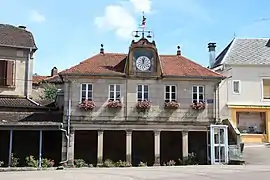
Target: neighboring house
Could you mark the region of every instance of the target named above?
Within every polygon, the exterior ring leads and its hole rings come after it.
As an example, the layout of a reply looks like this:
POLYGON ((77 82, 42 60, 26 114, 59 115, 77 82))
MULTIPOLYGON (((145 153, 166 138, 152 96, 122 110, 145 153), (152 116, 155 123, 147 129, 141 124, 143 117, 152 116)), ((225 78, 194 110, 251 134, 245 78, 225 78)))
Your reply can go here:
POLYGON ((128 54, 106 53, 102 46, 99 53, 58 74, 64 79, 64 124, 70 136, 69 143, 63 138, 62 151, 62 160, 67 158, 71 164, 74 159, 82 159, 91 164, 98 164, 107 159, 115 161, 123 160, 138 165, 140 161, 145 162, 149 165, 159 165, 172 160, 178 162, 179 158, 187 157, 188 153, 195 152, 201 164, 207 163, 208 147, 209 142, 207 133, 210 124, 215 123, 218 119, 215 102, 217 101, 216 88, 223 77, 219 74, 205 68, 181 55, 180 46, 175 54, 169 55, 159 55, 154 41, 152 42, 142 37, 139 41, 132 41, 128 54))
MULTIPOLYGON (((242 39, 234 38, 224 50, 214 60, 214 56, 210 56, 210 63, 212 61, 211 68, 217 72, 222 74, 227 77, 220 85, 219 92, 220 103, 219 106, 221 118, 225 119, 228 118, 231 122, 241 133, 242 142, 270 142, 270 70, 270 38, 250 39, 242 39)), ((210 51, 214 54, 214 48, 210 51)))
POLYGON ((61 128, 62 113, 58 111, 53 102, 45 105, 38 103, 29 98, 32 92, 33 56, 37 49, 32 33, 23 26, 16 27, 12 25, 4 24, 0 24, 0 148, 0 161, 4 161, 4 165, 11 165, 11 154, 14 153, 14 156, 20 158, 19 165, 25 165, 25 156, 33 155, 37 158, 40 153, 45 157, 53 158, 59 163, 60 151, 56 154, 57 148, 61 142, 62 133, 58 130, 61 128), (45 151, 41 152, 38 152, 40 138, 44 140, 41 147, 39 147, 45 151))
POLYGON ((63 84, 62 80, 59 76, 58 73, 58 69, 55 67, 53 67, 51 71, 51 75, 49 76, 42 76, 35 74, 33 75, 32 80, 32 92, 31 97, 35 100, 41 100, 44 95, 44 91, 45 87, 47 84, 51 84, 55 85, 56 88, 60 90, 61 89, 63 89, 63 84))

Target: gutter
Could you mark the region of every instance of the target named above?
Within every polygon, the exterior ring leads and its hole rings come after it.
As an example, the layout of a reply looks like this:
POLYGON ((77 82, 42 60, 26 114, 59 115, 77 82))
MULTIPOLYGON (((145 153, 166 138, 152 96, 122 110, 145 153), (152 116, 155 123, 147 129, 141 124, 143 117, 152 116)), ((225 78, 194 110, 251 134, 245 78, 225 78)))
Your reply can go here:
POLYGON ((28 92, 29 89, 28 88, 29 83, 30 79, 30 71, 29 73, 30 69, 30 65, 31 66, 30 62, 32 50, 32 48, 30 48, 29 51, 27 59, 27 64, 25 76, 27 77, 25 77, 25 81, 24 96, 28 99, 29 99, 28 92))
POLYGON ((114 77, 123 77, 123 78, 127 75, 123 74, 115 74, 117 75, 111 74, 80 74, 66 73, 59 73, 60 76, 64 76, 62 75, 67 76, 95 76, 99 77, 99 76, 114 77))
POLYGON ((69 135, 67 134, 67 130, 66 130, 62 128, 59 129, 59 130, 65 133, 66 141, 67 141, 66 146, 66 159, 60 162, 60 164, 63 164, 68 162, 68 149, 69 143, 68 145, 69 139, 69 135))
POLYGON ((222 76, 218 77, 206 76, 179 76, 165 75, 161 76, 164 78, 181 78, 188 79, 192 78, 197 79, 208 79, 212 80, 219 79, 223 79, 227 77, 222 76))

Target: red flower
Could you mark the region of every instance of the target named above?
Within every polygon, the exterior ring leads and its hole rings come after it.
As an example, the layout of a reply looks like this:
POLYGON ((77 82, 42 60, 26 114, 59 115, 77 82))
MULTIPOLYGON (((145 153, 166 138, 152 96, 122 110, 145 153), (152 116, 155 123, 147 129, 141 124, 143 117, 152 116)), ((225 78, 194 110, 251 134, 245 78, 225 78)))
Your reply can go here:
POLYGON ((139 101, 136 106, 138 109, 146 110, 150 109, 151 105, 151 102, 147 100, 142 100, 144 101, 139 101))
POLYGON ((190 105, 190 106, 192 109, 199 110, 205 109, 205 103, 203 102, 195 102, 190 105))
POLYGON ((107 103, 107 107, 112 108, 122 108, 122 104, 121 101, 117 100, 113 101, 114 100, 109 100, 108 105, 107 103))
POLYGON ((95 101, 89 100, 85 100, 77 106, 80 107, 78 108, 85 110, 91 110, 95 108, 96 106, 94 102, 95 101))
POLYGON ((178 109, 180 106, 179 102, 178 104, 177 101, 168 101, 170 102, 165 102, 164 104, 164 108, 167 109, 178 109))

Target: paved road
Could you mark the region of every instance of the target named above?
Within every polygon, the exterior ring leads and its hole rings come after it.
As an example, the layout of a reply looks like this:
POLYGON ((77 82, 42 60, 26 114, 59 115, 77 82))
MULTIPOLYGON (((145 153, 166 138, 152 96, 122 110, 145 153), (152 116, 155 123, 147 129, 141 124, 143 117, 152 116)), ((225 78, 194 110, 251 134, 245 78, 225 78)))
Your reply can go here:
POLYGON ((263 143, 259 144, 254 144, 249 143, 251 144, 245 144, 244 153, 244 160, 245 160, 247 164, 254 165, 270 165, 270 145, 264 144, 263 143))
POLYGON ((181 179, 188 180, 210 180, 230 180, 234 179, 241 180, 250 180, 257 179, 264 180, 269 180, 270 174, 270 166, 264 166, 258 165, 256 166, 250 165, 248 166, 196 166, 174 167, 149 167, 127 168, 100 168, 78 169, 72 169, 61 171, 46 171, 18 172, 4 172, 0 173, 0 179, 3 180, 58 180, 152 180, 177 180, 181 179))

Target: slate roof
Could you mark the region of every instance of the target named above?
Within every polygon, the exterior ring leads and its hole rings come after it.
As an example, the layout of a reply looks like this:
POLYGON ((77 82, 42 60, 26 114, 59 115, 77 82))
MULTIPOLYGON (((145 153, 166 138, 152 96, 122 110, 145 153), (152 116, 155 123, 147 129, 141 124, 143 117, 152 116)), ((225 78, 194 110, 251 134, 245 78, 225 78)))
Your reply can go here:
POLYGON ((38 126, 43 126, 60 125, 62 121, 63 117, 63 116, 62 112, 57 111, 53 111, 49 112, 50 111, 38 112, 1 112, 0 110, 0 126, 35 126, 40 125, 38 126))
POLYGON ((35 103, 32 101, 23 97, 13 96, 2 96, 1 94, 0 99, 0 107, 13 107, 20 108, 18 107, 29 108, 36 108, 41 107, 36 103, 35 103))
POLYGON ((32 48, 36 50, 37 48, 34 38, 32 34, 32 33, 25 29, 20 28, 12 25, 6 24, 0 24, 0 46, 8 46, 17 47, 32 48))
POLYGON ((248 39, 234 38, 229 44, 219 55, 216 59, 216 60, 213 67, 216 67, 222 64, 236 64, 241 65, 239 64, 248 65, 269 65, 270 63, 270 39, 268 38, 248 39))
MULTIPOLYGON (((127 58, 127 54, 112 53, 108 53, 102 54, 99 53, 85 60, 74 66, 59 73, 63 75, 67 74, 70 75, 124 75, 124 71, 127 58)), ((201 77, 213 77, 220 78, 223 76, 210 70, 180 55, 160 55, 159 57, 161 64, 163 75, 174 76, 178 76, 201 77)))

